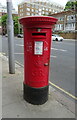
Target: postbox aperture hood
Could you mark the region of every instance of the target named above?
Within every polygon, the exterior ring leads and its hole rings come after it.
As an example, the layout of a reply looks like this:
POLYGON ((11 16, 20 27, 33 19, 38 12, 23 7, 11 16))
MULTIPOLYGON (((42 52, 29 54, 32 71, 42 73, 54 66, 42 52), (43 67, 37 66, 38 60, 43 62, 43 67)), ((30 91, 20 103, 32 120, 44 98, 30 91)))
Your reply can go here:
POLYGON ((59 20, 53 17, 43 16, 29 16, 31 17, 26 17, 19 19, 19 22, 25 27, 30 27, 37 26, 37 24, 40 28, 45 27, 43 26, 50 28, 48 27, 52 27, 52 25, 57 24, 55 23, 59 20))

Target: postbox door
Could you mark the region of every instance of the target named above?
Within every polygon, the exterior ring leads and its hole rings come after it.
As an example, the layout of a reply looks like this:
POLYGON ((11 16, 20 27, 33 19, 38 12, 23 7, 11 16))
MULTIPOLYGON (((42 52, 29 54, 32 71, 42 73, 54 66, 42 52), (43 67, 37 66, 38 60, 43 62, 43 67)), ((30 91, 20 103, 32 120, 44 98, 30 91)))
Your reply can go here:
POLYGON ((28 72, 26 74, 25 72, 26 84, 32 87, 37 87, 35 88, 43 87, 48 85, 49 67, 50 58, 50 54, 51 38, 51 29, 42 29, 42 31, 40 32, 36 32, 35 30, 33 31, 34 30, 29 30, 27 31, 31 34, 30 35, 27 42, 24 44, 26 44, 25 49, 26 47, 25 52, 25 57, 26 55, 25 62, 26 62, 25 65, 25 69, 27 70, 24 70, 28 72))

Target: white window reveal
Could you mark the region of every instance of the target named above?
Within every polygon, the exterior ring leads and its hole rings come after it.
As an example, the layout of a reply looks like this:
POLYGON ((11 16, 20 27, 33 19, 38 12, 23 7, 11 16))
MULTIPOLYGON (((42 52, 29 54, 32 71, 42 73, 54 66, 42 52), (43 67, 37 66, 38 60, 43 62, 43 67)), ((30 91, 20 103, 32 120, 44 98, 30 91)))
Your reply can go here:
POLYGON ((30 11, 30 8, 27 8, 27 11, 30 11))
POLYGON ((43 53, 43 41, 35 41, 34 48, 34 54, 37 55, 42 55, 43 53))
POLYGON ((34 13, 31 13, 31 16, 34 16, 34 13))
POLYGON ((48 10, 51 11, 51 9, 48 10))
POLYGON ((55 30, 63 30, 63 24, 56 24, 55 26, 55 30))
POLYGON ((66 30, 75 30, 75 23, 68 23, 66 26, 66 30))
POLYGON ((44 14, 44 11, 42 11, 42 14, 44 14))
POLYGON ((27 11, 26 15, 30 15, 29 11, 28 13, 27 11))
POLYGON ((32 9, 32 12, 34 12, 34 9, 32 9))

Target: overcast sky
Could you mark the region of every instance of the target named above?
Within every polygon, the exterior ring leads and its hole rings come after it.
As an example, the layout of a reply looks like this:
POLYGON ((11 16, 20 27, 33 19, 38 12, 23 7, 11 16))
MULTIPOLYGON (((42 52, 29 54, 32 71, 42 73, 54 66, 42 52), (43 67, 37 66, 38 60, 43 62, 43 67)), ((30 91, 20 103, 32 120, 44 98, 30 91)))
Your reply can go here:
MULTIPOLYGON (((63 6, 65 6, 65 4, 66 4, 68 0, 49 0, 49 1, 53 2, 52 1, 59 4, 63 6)), ((16 10, 17 10, 17 5, 21 2, 25 0, 12 0, 13 5, 16 10)), ((0 0, 0 2, 1 4, 6 6, 6 0, 0 0)))

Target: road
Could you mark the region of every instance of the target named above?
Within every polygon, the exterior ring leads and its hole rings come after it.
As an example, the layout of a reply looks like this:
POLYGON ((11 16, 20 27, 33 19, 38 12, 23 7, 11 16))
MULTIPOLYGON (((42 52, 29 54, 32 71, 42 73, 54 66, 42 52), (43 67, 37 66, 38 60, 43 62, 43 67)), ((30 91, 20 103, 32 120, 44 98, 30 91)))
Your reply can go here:
MULTIPOLYGON (((73 95, 74 97, 75 95, 75 41, 71 40, 64 40, 63 42, 59 42, 53 41, 52 43, 51 54, 50 75, 50 82, 51 82, 57 86, 60 86, 58 87, 63 89, 63 90, 68 92, 68 93, 73 95)), ((23 65, 24 63, 23 58, 24 60, 23 54, 24 56, 23 43, 23 39, 19 38, 14 38, 14 41, 15 45, 14 43, 15 53, 15 60, 19 62, 19 63, 23 65)), ((8 56, 8 44, 7 39, 6 37, 2 37, 2 51, 4 55, 8 56)))

